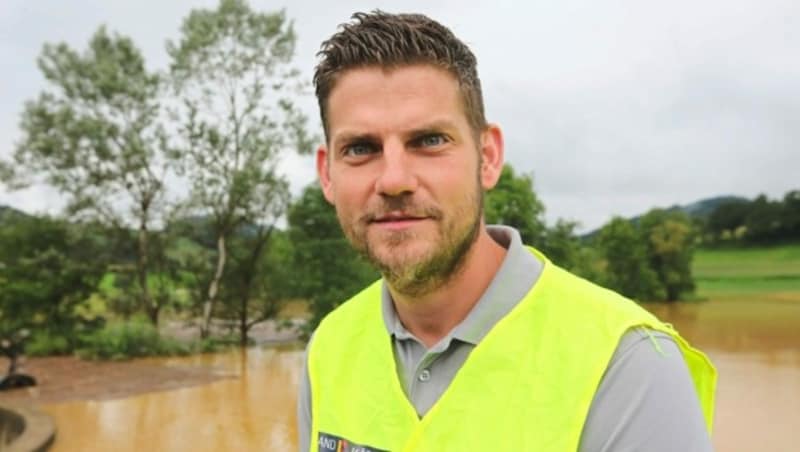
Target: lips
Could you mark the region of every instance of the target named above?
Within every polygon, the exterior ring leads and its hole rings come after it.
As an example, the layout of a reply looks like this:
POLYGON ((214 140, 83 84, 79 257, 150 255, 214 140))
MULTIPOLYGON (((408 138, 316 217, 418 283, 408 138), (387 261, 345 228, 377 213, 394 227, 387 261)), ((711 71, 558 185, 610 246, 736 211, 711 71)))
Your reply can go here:
POLYGON ((416 215, 408 213, 402 212, 391 212, 386 214, 376 215, 370 222, 379 223, 384 223, 401 222, 422 220, 427 218, 426 216, 416 215))
POLYGON ((398 211, 391 212, 379 214, 374 216, 370 219, 368 224, 379 229, 384 231, 401 232, 415 227, 431 217, 408 212, 398 211))

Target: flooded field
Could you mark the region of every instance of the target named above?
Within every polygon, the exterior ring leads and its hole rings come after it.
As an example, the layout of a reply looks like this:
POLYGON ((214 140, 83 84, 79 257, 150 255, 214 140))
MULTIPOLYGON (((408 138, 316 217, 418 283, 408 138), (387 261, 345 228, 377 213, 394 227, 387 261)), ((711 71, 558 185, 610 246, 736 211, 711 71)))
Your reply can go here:
POLYGON ((132 451, 292 451, 296 449, 295 393, 301 370, 302 349, 254 349, 245 351, 194 357, 162 360, 164 365, 199 365, 212 367, 216 372, 231 373, 239 376, 204 385, 122 399, 98 402, 75 402, 50 405, 42 408, 56 419, 58 434, 52 450, 56 452, 77 451, 132 451))
MULTIPOLYGON (((278 451, 295 450, 295 393, 301 370, 302 350, 295 349, 254 348, 247 351, 208 356, 160 360, 164 366, 184 365, 207 366, 217 372, 236 376, 204 385, 109 401, 59 403, 45 406, 44 410, 55 417, 59 434, 52 451, 205 451, 242 450, 278 451)), ((776 300, 760 302, 725 300, 727 301, 665 305, 654 304, 646 306, 664 320, 674 324, 683 334, 710 355, 720 373, 714 439, 716 449, 721 452, 796 451, 800 442, 800 303, 776 300)))

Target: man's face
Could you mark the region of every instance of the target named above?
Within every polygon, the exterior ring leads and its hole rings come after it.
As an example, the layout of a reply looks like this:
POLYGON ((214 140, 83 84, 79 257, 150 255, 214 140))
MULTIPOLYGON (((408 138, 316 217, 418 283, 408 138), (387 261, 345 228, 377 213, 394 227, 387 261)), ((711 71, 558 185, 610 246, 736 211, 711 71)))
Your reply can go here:
POLYGON ((496 175, 480 168, 482 155, 499 143, 502 166, 502 141, 496 128, 481 133, 479 145, 464 113, 456 79, 445 71, 429 65, 413 65, 385 70, 377 67, 352 69, 340 76, 328 99, 329 142, 317 154, 317 167, 325 196, 335 207, 344 232, 355 248, 367 256, 380 270, 394 289, 412 296, 426 293, 446 283, 459 268, 476 237, 481 225, 483 190, 496 183, 496 175))

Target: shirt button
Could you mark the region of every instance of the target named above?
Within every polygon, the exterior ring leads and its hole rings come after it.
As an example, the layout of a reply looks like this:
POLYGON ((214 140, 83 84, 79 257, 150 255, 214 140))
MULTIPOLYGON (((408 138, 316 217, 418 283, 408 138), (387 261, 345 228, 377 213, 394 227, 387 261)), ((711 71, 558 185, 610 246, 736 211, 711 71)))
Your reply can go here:
POLYGON ((430 379, 431 375, 430 371, 427 369, 423 369, 420 373, 418 377, 419 381, 424 382, 428 381, 430 379))

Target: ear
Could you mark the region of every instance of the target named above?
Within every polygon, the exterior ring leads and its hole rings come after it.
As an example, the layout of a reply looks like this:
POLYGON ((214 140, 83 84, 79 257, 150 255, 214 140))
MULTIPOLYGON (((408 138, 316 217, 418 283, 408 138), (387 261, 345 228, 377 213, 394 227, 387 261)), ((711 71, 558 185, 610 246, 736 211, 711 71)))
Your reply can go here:
POLYGON ((333 189, 330 174, 330 157, 327 149, 325 145, 321 145, 317 150, 316 159, 316 164, 318 176, 321 188, 326 199, 329 203, 334 204, 333 199, 333 189))
POLYGON ((498 125, 493 124, 489 124, 485 130, 481 133, 481 158, 480 179, 483 190, 491 189, 495 186, 501 174, 504 162, 504 146, 502 132, 498 125))

